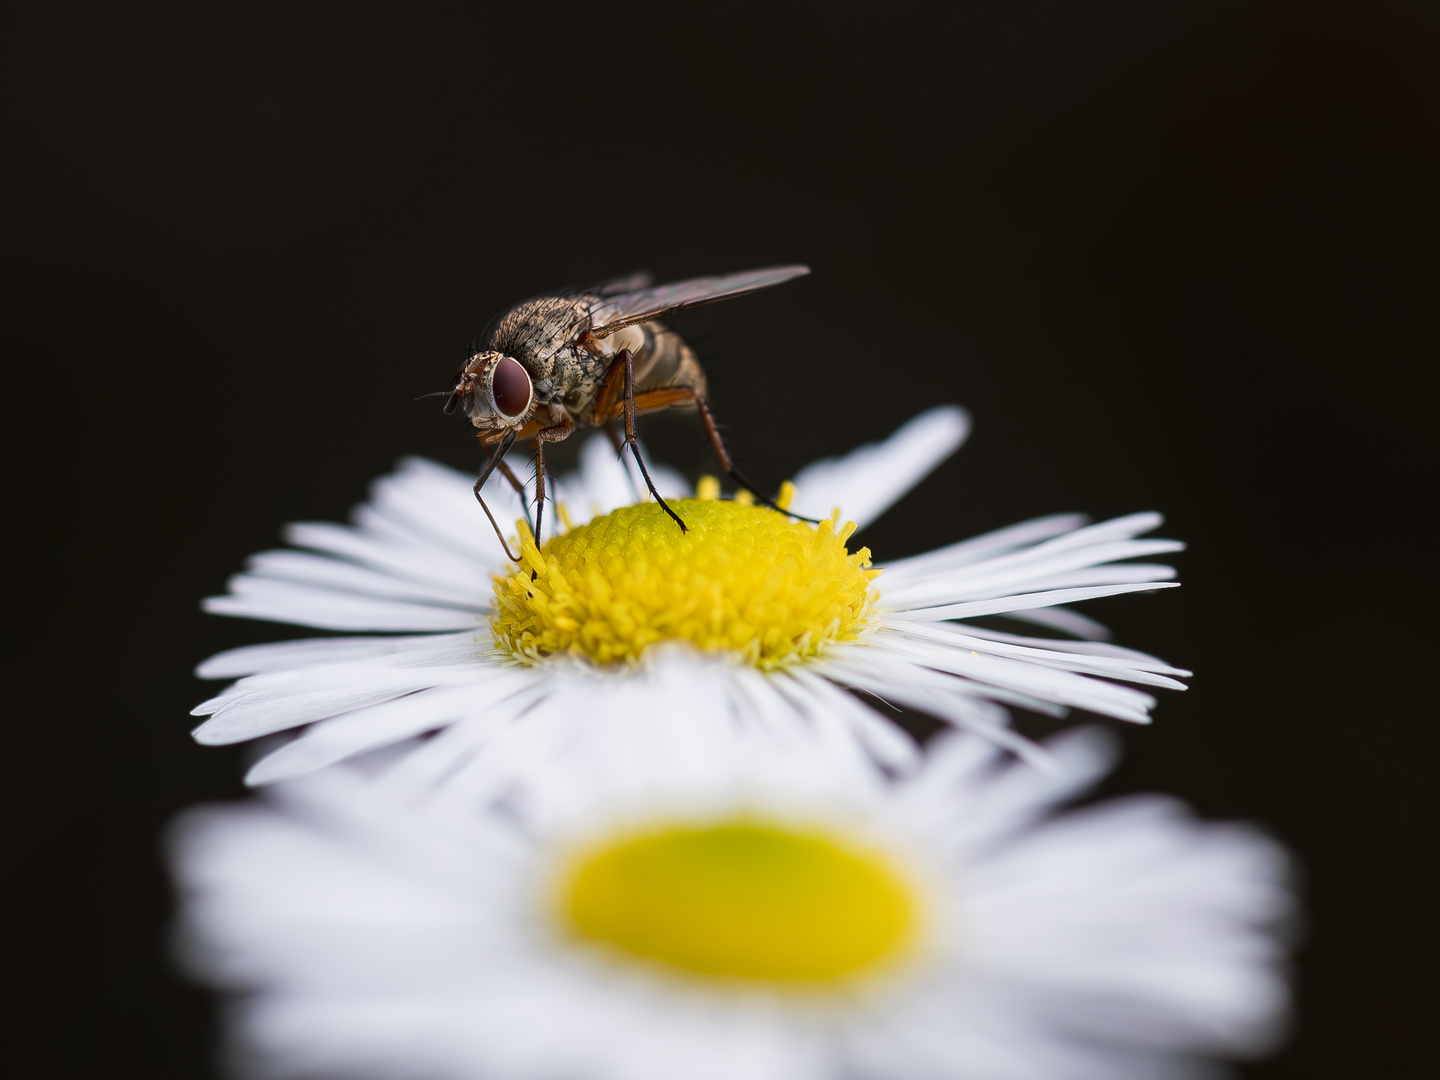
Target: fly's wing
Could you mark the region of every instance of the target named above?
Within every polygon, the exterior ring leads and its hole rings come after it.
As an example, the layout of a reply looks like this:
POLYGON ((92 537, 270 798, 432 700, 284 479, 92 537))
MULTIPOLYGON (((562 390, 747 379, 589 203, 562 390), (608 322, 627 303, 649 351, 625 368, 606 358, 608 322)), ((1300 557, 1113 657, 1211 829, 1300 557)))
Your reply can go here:
POLYGON ((696 278, 663 286, 639 289, 610 296, 604 295, 591 306, 591 334, 596 338, 603 338, 625 327, 659 318, 669 313, 719 301, 782 283, 810 273, 803 264, 754 270, 726 276, 696 278))
POLYGON ((645 271, 637 271, 631 274, 617 278, 586 288, 583 292, 607 298, 646 289, 653 284, 653 276, 645 271))

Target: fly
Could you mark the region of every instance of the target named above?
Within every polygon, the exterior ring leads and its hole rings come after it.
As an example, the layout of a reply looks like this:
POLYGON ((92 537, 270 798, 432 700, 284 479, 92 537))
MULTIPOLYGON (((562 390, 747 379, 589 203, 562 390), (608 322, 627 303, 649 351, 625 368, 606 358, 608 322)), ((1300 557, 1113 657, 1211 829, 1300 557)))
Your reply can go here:
POLYGON ((635 275, 592 287, 542 295, 523 301, 497 316, 475 340, 470 355, 453 378, 444 412, 462 411, 477 429, 480 441, 491 453, 473 489, 511 559, 516 560, 480 492, 484 483, 497 468, 524 500, 525 487, 503 459, 519 438, 534 442, 536 473, 535 540, 540 544, 545 490, 545 445, 565 440, 579 428, 603 427, 620 453, 628 446, 651 494, 683 533, 687 526, 656 489, 635 440, 635 416, 640 413, 675 407, 697 409, 721 469, 764 504, 780 509, 735 468, 717 428, 707 396, 707 378, 694 352, 679 336, 656 320, 673 312, 723 300, 779 284, 809 273, 808 266, 793 265, 652 286, 647 275, 635 275), (624 438, 615 431, 613 422, 623 416, 624 438))

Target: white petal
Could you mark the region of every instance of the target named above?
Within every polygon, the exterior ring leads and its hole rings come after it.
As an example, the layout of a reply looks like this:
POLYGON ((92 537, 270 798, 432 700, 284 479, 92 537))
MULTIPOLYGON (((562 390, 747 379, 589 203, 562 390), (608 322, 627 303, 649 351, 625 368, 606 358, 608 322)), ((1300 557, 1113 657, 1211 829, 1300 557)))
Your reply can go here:
POLYGON ((796 492, 790 508, 801 515, 824 519, 839 505, 844 517, 861 528, 873 521, 955 451, 965 441, 970 429, 969 413, 957 406, 940 406, 917 415, 883 442, 863 446, 838 459, 821 460, 802 469, 794 478, 796 492))
MULTIPOLYGON (((497 739, 501 728, 521 717, 550 691, 542 677, 536 676, 519 689, 510 688, 508 695, 501 694, 499 687, 486 688, 485 695, 488 705, 481 713, 471 709, 465 718, 441 731, 403 756, 380 780, 383 785, 417 795, 428 792, 470 764, 476 755, 497 739)), ((507 751, 502 747, 494 751, 503 757, 507 751)))
POLYGON ((303 639, 237 648, 220 653, 204 661, 195 671, 199 678, 215 679, 349 662, 433 658, 477 641, 476 631, 454 634, 401 637, 356 637, 303 639))
POLYGON ((967 628, 947 623, 918 623, 900 620, 882 623, 890 633, 885 635, 885 641, 893 640, 891 635, 914 642, 914 654, 919 656, 952 650, 963 656, 976 654, 1002 656, 1044 666, 1183 691, 1186 685, 1168 676, 1188 676, 1192 672, 1171 667, 1143 654, 1080 652, 1074 649, 1051 648, 1041 639, 1023 639, 1019 642, 998 640, 999 635, 966 633, 967 628))
MULTIPOLYGON (((474 479, 420 458, 406 458, 396 473, 378 479, 372 487, 370 501, 356 509, 353 516, 356 524, 420 548, 478 560, 488 565, 504 566, 506 559, 490 524, 471 492, 474 479)), ((484 488, 485 498, 501 527, 526 514, 522 502, 501 476, 493 475, 484 488)))
MULTIPOLYGON (((1040 543, 985 552, 983 560, 975 557, 982 548, 971 548, 972 541, 909 559, 901 560, 889 568, 894 580, 907 583, 917 577, 930 577, 942 571, 949 573, 963 567, 975 567, 965 575, 992 573, 1001 568, 1032 567, 1035 573, 1043 573, 1052 568, 1061 569, 1153 553, 1181 550, 1184 545, 1172 540, 1135 540, 1139 534, 1155 529, 1163 521, 1159 515, 1148 511, 1064 532, 1040 543), (1076 558, 1075 549, 1088 549, 1089 553, 1076 558)), ((1047 522, 1058 523, 1066 518, 1062 515, 1016 527, 1017 534, 1029 529, 1041 530, 1047 522)), ((977 539, 993 545, 997 537, 1003 538, 1009 529, 977 539)))
POLYGON ((1058 514, 1031 520, 952 544, 921 555, 900 559, 886 564, 886 574, 900 577, 928 575, 934 569, 959 567, 1033 545, 1057 535, 1068 533, 1083 527, 1089 519, 1081 514, 1058 514))
POLYGON ((248 577, 290 582, 347 593, 472 610, 485 605, 490 591, 490 582, 478 565, 463 578, 439 583, 426 583, 367 568, 345 560, 293 550, 278 550, 259 553, 248 560, 248 577))
POLYGON ((494 570, 494 566, 477 557, 468 557, 436 549, 426 550, 422 558, 414 545, 400 542, 393 538, 355 527, 322 522, 301 522, 287 525, 283 534, 287 542, 301 548, 307 548, 348 559, 399 578, 453 590, 459 585, 488 580, 488 574, 494 570))
POLYGON ((299 777, 377 747, 386 746, 455 722, 468 715, 483 714, 488 704, 514 691, 514 680, 496 679, 489 683, 427 689, 316 723, 298 737, 258 761, 246 775, 246 784, 262 785, 299 777))
POLYGON ((272 579, 241 576, 230 580, 231 595, 207 598, 202 605, 207 612, 334 630, 400 632, 459 630, 476 627, 482 613, 477 609, 465 609, 376 598, 272 579))
POLYGON ((884 651, 917 666, 961 676, 982 685, 971 692, 983 694, 985 686, 1002 687, 1036 699, 1079 708, 1140 724, 1149 723, 1148 711, 1156 702, 1151 695, 1096 678, 1042 665, 995 656, 977 655, 967 650, 928 648, 925 644, 893 635, 876 635, 872 640, 877 652, 884 651))
MULTIPOLYGON (((807 699, 781 700, 800 680, 726 679, 724 665, 675 650, 614 684, 632 706, 609 723, 551 728, 544 761, 499 799, 459 799, 338 766, 280 787, 272 809, 207 810, 186 820, 172 847, 184 894, 182 922, 195 970, 242 1000, 229 1019, 251 1066, 273 1074, 521 1080, 694 1078, 934 1080, 1145 1080, 1183 1075, 1189 1054, 1261 1048, 1285 1006, 1276 933, 1290 908, 1283 853, 1243 829, 1199 825, 1169 799, 1141 798, 1058 812, 1105 771, 1113 740, 1085 731, 1047 743, 1048 775, 1016 763, 972 735, 940 736, 919 769, 899 781, 864 780, 849 767, 854 753, 827 738, 794 742, 791 717, 813 718, 807 699), (572 864, 576 844, 690 817, 700 800, 710 815, 777 813, 829 826, 912 859, 927 914, 919 964, 855 986, 858 993, 811 1000, 673 975, 579 943, 554 918, 554 875, 572 864), (677 723, 676 706, 694 711, 697 724, 677 723), (763 713, 739 730, 735 710, 763 713)), ((575 668, 535 710, 554 718, 582 708, 604 681, 575 668)), ((946 677, 879 664, 875 674, 927 704, 946 677)), ((534 733, 528 718, 505 732, 534 733)))
POLYGON ((883 719, 873 710, 821 677, 803 667, 794 669, 783 677, 792 680, 814 697, 818 706, 843 719, 848 723, 853 734, 877 762, 899 773, 914 771, 921 759, 919 748, 905 731, 883 719))
POLYGON ((256 690, 225 699, 208 719, 191 733, 197 741, 206 745, 223 745, 254 738, 361 709, 427 688, 428 682, 411 675, 388 680, 377 680, 319 690, 289 691, 256 690))
MULTIPOLYGON (((1189 671, 1171 667, 1157 657, 1108 642, 1054 638, 1042 638, 1008 633, 969 623, 936 622, 923 625, 936 632, 951 634, 959 634, 991 640, 1085 656, 1111 657, 1126 660, 1143 669, 1157 671, 1167 671, 1172 674, 1191 675, 1189 671)), ((897 627, 907 633, 914 633, 914 623, 908 621, 897 627)), ((1063 609, 1036 609, 1047 612, 1063 609)))
POLYGON ((1107 596, 1177 587, 1179 583, 1165 582, 1123 584, 1064 589, 999 597, 994 599, 885 612, 886 618, 896 620, 914 620, 931 621, 970 618, 1082 601, 1107 596))
POLYGON ((977 733, 1043 769, 1049 769, 1049 758, 1045 751, 1035 743, 1009 728, 1009 718, 1005 710, 986 698, 1000 696, 1004 691, 961 680, 918 665, 907 658, 873 648, 864 652, 852 652, 839 661, 826 664, 823 670, 827 676, 844 685, 873 694, 885 702, 915 709, 977 733))
POLYGON ((1128 540, 1089 545, 1059 545, 1069 537, 1061 537, 1051 542, 958 568, 931 567, 923 576, 887 573, 883 588, 893 604, 903 606, 916 602, 939 602, 999 595, 1003 592, 1036 591, 1046 588, 1108 583, 1112 581, 1160 580, 1173 576, 1173 568, 1165 565, 1121 562, 1136 557, 1179 550, 1181 545, 1169 540, 1128 540))
MULTIPOLYGON (((1088 727, 1063 734, 1046 742, 1050 767, 1045 771, 1018 769, 994 756, 977 762, 974 751, 965 744, 974 741, 950 734, 938 737, 931 751, 939 774, 948 784, 967 783, 972 804, 960 807, 950 795, 951 816, 943 820, 932 819, 930 827, 945 838, 944 843, 952 850, 964 849, 968 858, 977 858, 981 852, 1035 822, 1061 804, 1082 793, 1110 771, 1118 755, 1118 742, 1109 732, 1097 727, 1088 727), (988 776, 981 773, 976 764, 990 765, 988 776), (983 802, 984 814, 975 812, 974 804, 983 802)), ((917 785, 916 796, 925 794, 917 785)))
POLYGON ((1110 630, 1105 625, 1078 612, 1064 608, 1056 607, 1006 613, 1010 618, 1035 624, 1091 641, 1108 641, 1112 636, 1110 630))

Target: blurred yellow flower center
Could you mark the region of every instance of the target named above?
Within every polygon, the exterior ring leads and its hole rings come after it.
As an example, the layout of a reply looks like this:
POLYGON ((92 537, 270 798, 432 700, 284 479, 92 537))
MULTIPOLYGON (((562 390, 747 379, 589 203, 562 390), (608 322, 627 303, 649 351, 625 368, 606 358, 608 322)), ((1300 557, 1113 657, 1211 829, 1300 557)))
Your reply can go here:
POLYGON ((777 826, 746 820, 695 827, 672 827, 626 835, 583 852, 572 862, 559 894, 562 919, 573 933, 640 958, 701 975, 729 979, 760 980, 796 987, 834 982, 896 955, 913 936, 919 916, 913 888, 881 854, 818 830, 777 826))
POLYGON ((855 526, 827 520, 816 527, 767 508, 700 497, 672 502, 690 530, 683 534, 654 501, 622 508, 546 541, 540 550, 522 527, 522 564, 509 576, 497 579, 493 632, 498 645, 525 661, 570 651, 602 664, 636 659, 652 643, 684 639, 705 650, 735 652, 762 668, 778 667, 820 652, 828 643, 855 639, 862 626, 876 570, 869 570, 869 549, 848 552, 845 543, 855 526))

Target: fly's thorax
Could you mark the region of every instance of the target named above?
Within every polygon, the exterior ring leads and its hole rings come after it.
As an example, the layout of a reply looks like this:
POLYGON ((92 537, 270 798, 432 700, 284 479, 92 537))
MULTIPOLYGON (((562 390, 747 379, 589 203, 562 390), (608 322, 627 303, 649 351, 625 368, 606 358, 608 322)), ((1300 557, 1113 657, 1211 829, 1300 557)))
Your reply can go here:
POLYGON ((549 359, 548 369, 544 376, 535 379, 540 401, 554 401, 562 403, 574 414, 578 405, 589 404, 611 362, 580 345, 568 344, 553 353, 549 359))
POLYGON ((569 297, 544 297, 521 303, 497 318, 479 345, 482 349, 500 351, 515 357, 529 366, 546 363, 552 354, 579 335, 588 324, 588 311, 569 297))

